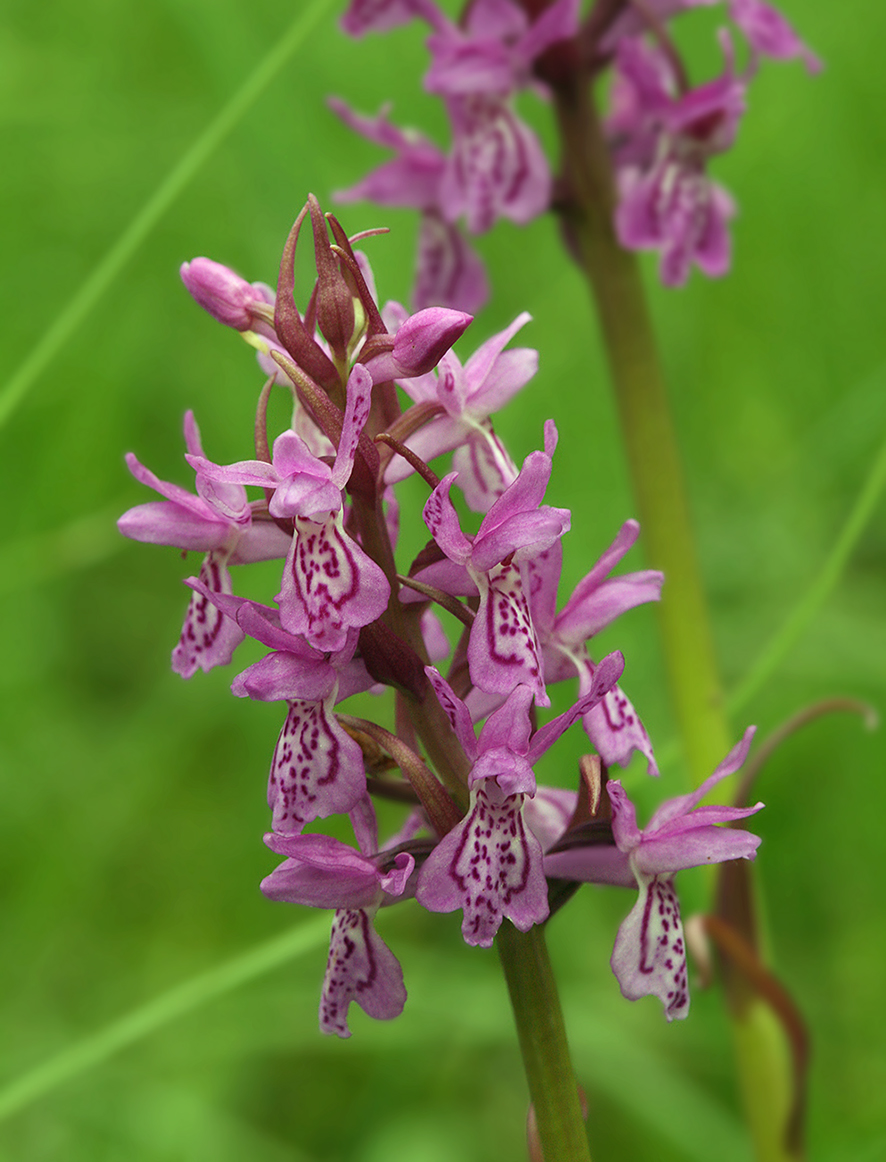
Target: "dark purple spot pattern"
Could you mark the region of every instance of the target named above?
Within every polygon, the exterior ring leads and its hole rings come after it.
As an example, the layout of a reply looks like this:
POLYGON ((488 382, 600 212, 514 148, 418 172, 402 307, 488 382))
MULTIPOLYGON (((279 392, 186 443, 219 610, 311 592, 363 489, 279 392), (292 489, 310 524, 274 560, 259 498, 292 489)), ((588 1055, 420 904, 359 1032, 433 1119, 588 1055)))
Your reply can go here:
POLYGON ((428 499, 423 510, 423 514, 425 522, 433 538, 437 540, 443 523, 443 501, 438 491, 434 490, 428 499))
POLYGON ((549 705, 542 677, 542 667, 539 644, 531 618, 518 566, 512 563, 493 567, 485 576, 488 587, 483 586, 484 575, 478 578, 481 589, 481 605, 471 633, 469 658, 472 679, 479 688, 490 693, 509 693, 519 682, 531 687, 539 704, 549 705))
POLYGON ((389 587, 383 572, 345 532, 340 511, 331 514, 323 521, 297 516, 293 549, 288 564, 289 576, 284 578, 283 591, 279 598, 283 625, 292 632, 302 633, 315 648, 328 652, 343 649, 348 629, 365 625, 379 617, 387 602, 389 587))
POLYGON ((322 990, 319 1014, 321 1031, 344 1038, 351 1036, 347 1021, 349 1004, 354 1000, 370 1016, 376 1019, 392 1019, 401 1013, 407 997, 399 963, 374 930, 369 913, 363 909, 339 909, 334 915, 327 966, 322 990))
POLYGON ((273 830, 285 835, 299 833, 305 824, 315 819, 351 810, 366 790, 361 748, 339 726, 329 706, 321 702, 294 700, 289 703, 289 712, 278 740, 271 766, 268 789, 268 802, 273 812, 273 830))
MULTIPOLYGON (((608 766, 627 764, 635 750, 641 753, 648 761, 650 774, 658 774, 651 741, 632 704, 619 686, 614 686, 596 706, 584 716, 583 723, 588 736, 608 766)), ((583 693, 589 690, 593 679, 594 665, 586 656, 578 665, 583 668, 580 687, 583 693)))
POLYGON ((486 512, 492 505, 517 478, 517 471, 505 449, 491 427, 484 424, 482 432, 472 429, 462 445, 456 450, 453 465, 459 472, 459 485, 469 506, 475 511, 486 512))
POLYGON ((689 1004, 687 973, 684 938, 679 905, 672 878, 654 877, 648 888, 640 929, 639 952, 639 972, 645 975, 658 976, 658 987, 654 990, 663 1000, 668 1019, 684 1016, 689 1004))
POLYGON ((449 181, 461 192, 469 233, 482 233, 491 228, 498 215, 525 222, 545 208, 541 199, 538 206, 524 204, 531 183, 538 184, 538 163, 531 134, 501 98, 484 94, 472 94, 449 102, 449 109, 455 132, 454 148, 450 158, 449 181))
MULTIPOLYGON (((227 664, 231 659, 234 650, 245 637, 237 624, 225 615, 203 594, 193 590, 179 641, 172 654, 172 669, 185 678, 189 678, 199 669, 207 671, 216 665, 227 664)), ((198 579, 212 592, 232 594, 232 587, 226 563, 227 553, 209 552, 201 565, 198 579)))
POLYGON ((449 863, 448 874, 456 884, 464 914, 462 929, 467 943, 489 946, 501 923, 503 915, 507 915, 514 899, 526 890, 530 871, 530 857, 527 834, 522 814, 523 794, 502 797, 496 790, 490 795, 482 783, 476 790, 475 803, 464 825, 460 839, 449 863))
POLYGON ((614 734, 637 725, 637 719, 631 703, 618 687, 614 687, 605 696, 602 703, 604 714, 609 728, 614 734))

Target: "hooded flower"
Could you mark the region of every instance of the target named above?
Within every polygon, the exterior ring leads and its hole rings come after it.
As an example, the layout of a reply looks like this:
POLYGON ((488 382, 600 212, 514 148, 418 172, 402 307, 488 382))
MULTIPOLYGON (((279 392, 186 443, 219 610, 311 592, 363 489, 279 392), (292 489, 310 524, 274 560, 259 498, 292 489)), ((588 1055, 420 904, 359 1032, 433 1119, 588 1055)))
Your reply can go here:
POLYGON ((293 520, 294 530, 278 599, 283 627, 292 634, 303 634, 314 648, 324 651, 339 651, 344 647, 349 629, 362 627, 377 619, 386 607, 390 589, 383 571, 344 530, 341 492, 350 477, 359 437, 369 412, 372 381, 369 371, 357 364, 348 379, 346 407, 339 446, 332 466, 314 456, 294 431, 285 432, 275 441, 271 465, 263 461, 246 461, 222 467, 196 456, 190 461, 210 479, 226 484, 253 485, 276 489, 268 507, 273 517, 293 520))
POLYGON ((531 687, 518 684, 500 708, 489 717, 476 738, 468 709, 433 667, 426 671, 463 747, 473 764, 469 777, 470 805, 467 816, 443 838, 428 858, 421 871, 416 892, 418 903, 432 911, 463 910, 462 931, 467 944, 490 946, 504 916, 523 932, 548 916, 547 888, 542 863, 542 846, 523 819, 524 799, 535 795, 536 786, 532 765, 582 713, 586 712, 616 682, 624 665, 620 654, 612 654, 599 665, 593 689, 571 709, 533 733, 529 713, 533 695, 531 687))
POLYGON ((187 582, 226 614, 244 633, 274 650, 236 677, 231 687, 235 695, 265 701, 287 701, 288 713, 272 758, 268 787, 268 803, 273 812, 273 831, 282 834, 298 833, 310 821, 353 810, 366 791, 363 757, 359 745, 340 727, 332 708, 353 694, 366 691, 374 684, 362 661, 353 657, 357 634, 353 630, 344 650, 336 654, 323 654, 312 648, 303 637, 288 633, 282 628, 278 611, 242 598, 210 594, 197 578, 187 582))
POLYGON ((685 946, 680 910, 673 877, 678 870, 740 858, 753 859, 761 839, 743 830, 717 826, 748 817, 762 808, 762 802, 748 808, 697 805, 715 785, 737 770, 745 760, 755 731, 752 726, 710 777, 693 792, 665 802, 656 810, 645 829, 638 828, 635 809, 618 780, 606 783, 612 808, 612 834, 621 859, 608 847, 574 847, 545 857, 545 870, 547 875, 592 882, 626 884, 635 881, 639 890, 638 900, 619 930, 610 962, 624 996, 632 1001, 648 994, 660 997, 668 1020, 687 1017, 689 1006, 685 946))
MULTIPOLYGON (((273 522, 258 520, 243 488, 236 484, 219 484, 197 469, 195 495, 174 484, 161 481, 131 453, 125 458, 132 475, 167 499, 132 507, 117 520, 120 533, 135 540, 207 553, 200 568, 200 580, 213 593, 229 594, 233 591, 227 566, 284 557, 290 541, 273 522)), ((228 663, 244 635, 235 622, 220 612, 203 593, 193 592, 178 644, 172 654, 173 669, 187 679, 197 671, 228 663)), ((184 431, 188 455, 204 460, 199 430, 191 410, 185 414, 184 431)))
MULTIPOLYGON (((524 311, 503 331, 492 336, 463 364, 451 349, 439 361, 436 372, 402 381, 400 385, 416 404, 440 404, 444 410, 405 441, 408 447, 426 462, 455 449, 454 467, 458 473, 458 483, 470 507, 476 512, 485 512, 517 477, 517 469, 492 427, 490 416, 501 408, 530 381, 538 369, 538 353, 530 348, 504 349, 512 338, 532 317, 524 311)), ((405 459, 395 456, 385 474, 386 481, 393 484, 409 475, 413 469, 405 459)))
MULTIPOLYGON (((373 918, 381 905, 403 896, 414 867, 414 858, 404 851, 394 856, 374 852, 375 843, 368 842, 355 822, 361 849, 357 850, 335 839, 318 834, 287 836, 269 834, 264 839, 273 852, 288 858, 262 882, 261 890, 269 899, 322 908, 335 908, 327 966, 322 988, 319 1016, 321 1031, 347 1039, 351 1034, 347 1023, 348 1008, 353 1000, 373 1019, 392 1019, 401 1013, 406 999, 402 970, 395 956, 374 930, 373 918)), ((368 804, 368 814, 374 827, 374 813, 368 804)))
POLYGON ((551 546, 570 527, 570 511, 541 504, 549 480, 557 435, 555 424, 549 420, 545 426, 545 450, 529 454, 516 480, 489 509, 473 539, 463 534, 449 492, 457 474, 446 475, 428 499, 424 511, 425 522, 448 560, 418 573, 418 579, 457 596, 479 592, 481 602, 470 633, 467 655, 472 683, 489 694, 508 695, 521 682, 532 688, 538 706, 550 705, 544 686, 540 649, 532 622, 524 584, 522 563, 551 546))
MULTIPOLYGON (((648 570, 611 577, 607 576, 636 542, 640 530, 637 522, 629 519, 622 527, 616 539, 577 586, 561 611, 556 614, 556 596, 562 565, 562 546, 559 541, 528 563, 531 614, 543 652, 545 685, 578 675, 580 695, 591 689, 595 667, 585 643, 624 612, 646 602, 659 600, 664 577, 660 571, 648 570)), ((616 685, 584 718, 585 731, 606 765, 627 765, 634 751, 639 751, 647 760, 650 775, 658 773, 649 737, 632 704, 620 688, 616 685)))
POLYGON ((728 65, 722 77, 677 97, 672 67, 662 53, 639 38, 626 38, 619 42, 613 116, 608 125, 618 167, 619 204, 616 213, 616 229, 621 245, 631 249, 655 249, 661 252, 660 274, 666 286, 680 286, 686 281, 693 262, 712 278, 726 274, 730 263, 730 243, 727 224, 736 211, 729 193, 708 178, 705 167, 710 157, 731 147, 745 104, 746 78, 735 76, 729 39, 724 40, 728 65))

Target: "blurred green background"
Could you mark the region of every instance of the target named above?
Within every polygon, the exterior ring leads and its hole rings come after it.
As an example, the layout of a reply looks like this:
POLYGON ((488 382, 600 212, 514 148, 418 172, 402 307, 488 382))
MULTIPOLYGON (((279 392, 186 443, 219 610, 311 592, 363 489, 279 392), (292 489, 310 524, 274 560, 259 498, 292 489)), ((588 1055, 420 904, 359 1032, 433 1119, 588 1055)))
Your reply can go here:
MULTIPOLYGON (((226 671, 182 682, 167 665, 186 601, 179 553, 122 541, 113 522, 123 509, 150 498, 127 474, 122 453, 131 449, 162 478, 186 483, 180 415, 194 407, 209 455, 220 462, 248 456, 259 375, 249 349, 197 309, 177 280, 180 261, 203 253, 272 283, 284 235, 309 189, 326 202, 382 157, 346 132, 323 105, 333 92, 367 113, 392 98, 396 117, 443 138, 443 115, 417 88, 426 59, 419 27, 353 44, 337 32, 335 4, 288 66, 202 168, 0 431, 0 471, 9 501, 0 551, 2 724, 0 1086, 158 993, 313 915, 266 902, 256 886, 276 861, 263 847, 265 777, 283 708, 233 700, 226 671)), ((733 274, 665 294, 646 269, 687 466, 725 681, 734 688, 790 613, 826 558, 886 436, 883 50, 886 8, 868 0, 783 5, 828 66, 813 80, 797 65, 763 65, 735 151, 715 168, 739 199, 733 274)), ((214 1002, 52 1092, 0 1126, 0 1158, 34 1160, 464 1160, 522 1157, 526 1092, 496 956, 461 944, 458 916, 429 917, 411 903, 382 916, 379 927, 403 963, 410 999, 399 1021, 377 1025, 353 1008, 351 1042, 321 1038, 315 1024, 325 946, 214 1002)), ((46 1, 38 5, 6 1, 0 15, 0 108, 3 260, 0 373, 4 382, 35 346, 116 237, 290 23, 296 9, 277 0, 46 1)), ((761 778, 760 860, 775 966, 808 1020, 813 1038, 809 1123, 810 1155, 825 1162, 872 1162, 886 1156, 883 879, 884 737, 845 715, 816 723, 786 744, 761 778)), ((629 895, 584 889, 549 929, 578 1069, 589 1093, 594 1159, 747 1159, 720 991, 695 989, 690 1020, 668 1028, 656 1001, 623 1002, 607 962, 629 895)), ((548 501, 574 509, 563 584, 579 578, 633 510, 600 351, 582 283, 560 250, 553 220, 520 231, 505 224, 477 242, 489 265, 495 296, 460 347, 463 355, 525 308, 535 316, 520 338, 541 350, 540 376, 497 422, 518 459, 540 444, 542 421, 553 414, 562 434, 548 501)), ((881 504, 818 618, 734 726, 756 722, 764 734, 801 706, 832 693, 884 704, 886 527, 881 504)), ((683 789, 652 615, 643 608, 606 633, 599 648, 625 650, 627 687, 667 762, 659 785, 627 775, 644 808, 683 789)), ((350 205, 340 215, 351 232, 384 222, 394 233, 367 243, 383 299, 408 297, 416 221, 411 214, 350 205)), ((720 68, 707 11, 684 34, 698 80, 720 68)), ((543 780, 571 785, 582 738, 576 732, 539 767, 543 780)), ((704 907, 705 881, 681 875, 685 913, 704 907)), ((259 570, 242 588, 267 600, 274 580, 259 570)), ((546 108, 533 98, 524 110, 550 141, 546 108)))

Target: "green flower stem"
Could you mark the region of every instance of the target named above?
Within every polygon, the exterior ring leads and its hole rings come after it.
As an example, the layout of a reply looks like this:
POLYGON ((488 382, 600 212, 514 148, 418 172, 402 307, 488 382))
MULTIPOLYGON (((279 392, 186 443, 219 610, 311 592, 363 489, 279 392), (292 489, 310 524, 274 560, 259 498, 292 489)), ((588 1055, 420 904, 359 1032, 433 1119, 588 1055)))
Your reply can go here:
POLYGON ((556 87, 556 107, 562 138, 566 199, 562 208, 567 230, 576 247, 578 261, 591 286, 606 347, 648 562, 665 573, 664 599, 657 606, 669 684, 689 772, 695 785, 704 779, 727 753, 731 742, 714 655, 713 637, 696 554, 678 449, 652 327, 635 256, 619 246, 613 230, 614 192, 611 165, 591 93, 582 77, 556 87))
POLYGON ((532 1102, 535 1109, 539 1138, 545 1162, 590 1162, 589 1148, 570 1056, 559 998, 545 942, 544 927, 536 926, 526 933, 520 932, 506 920, 499 931, 496 942, 507 982, 532 1102))

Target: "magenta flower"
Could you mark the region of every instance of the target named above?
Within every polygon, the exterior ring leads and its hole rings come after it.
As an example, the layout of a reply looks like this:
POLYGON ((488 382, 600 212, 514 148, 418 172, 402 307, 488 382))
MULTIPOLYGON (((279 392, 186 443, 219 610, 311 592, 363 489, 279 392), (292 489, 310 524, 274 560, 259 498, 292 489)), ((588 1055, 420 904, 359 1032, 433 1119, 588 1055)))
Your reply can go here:
POLYGON ((545 154, 535 134, 517 115, 512 106, 512 96, 530 83, 532 62, 552 44, 575 34, 578 21, 578 0, 556 0, 531 25, 522 7, 507 0, 478 0, 468 8, 464 29, 451 23, 428 38, 428 46, 433 58, 424 87, 444 98, 452 127, 453 144, 441 185, 441 204, 448 220, 464 216, 469 233, 485 233, 500 216, 524 225, 546 210, 550 204, 552 181, 545 154))
POLYGON ((821 61, 801 40, 786 18, 773 6, 760 0, 729 0, 730 17, 743 32, 754 52, 778 60, 802 59, 810 73, 819 72, 823 66, 821 61))
POLYGON ((480 604, 470 634, 467 655, 472 683, 489 694, 508 695, 520 682, 532 688, 539 707, 551 704, 544 685, 540 648, 532 622, 523 577, 523 563, 551 546, 570 526, 570 511, 541 504, 549 479, 557 436, 552 420, 545 424, 545 450, 529 454, 516 480, 490 508, 473 539, 463 534, 449 492, 457 474, 452 472, 442 480, 426 502, 423 519, 448 560, 420 572, 417 578, 452 594, 480 593, 480 604))
POLYGON ((402 1012, 406 998, 402 971, 396 958, 374 930, 372 920, 380 905, 403 895, 414 866, 414 858, 404 851, 392 857, 352 848, 338 840, 322 835, 268 836, 264 840, 274 853, 287 856, 286 861, 261 882, 261 891, 270 899, 314 907, 335 908, 327 966, 322 988, 319 1016, 321 1031, 344 1038, 351 1036, 347 1021, 348 1008, 353 1000, 371 1017, 382 1020, 393 1019, 402 1012))
POLYGON ((257 320, 252 308, 273 306, 276 294, 263 283, 250 284, 225 265, 204 257, 199 257, 181 265, 180 275, 185 286, 196 302, 218 321, 240 331, 248 331, 254 328, 257 320))
MULTIPOLYGON (((493 429, 490 416, 506 404, 537 373, 538 353, 525 347, 504 351, 506 345, 531 316, 524 312, 505 330, 491 337, 462 365, 454 351, 448 351, 439 362, 436 372, 401 382, 401 386, 416 403, 440 403, 445 410, 404 442, 426 462, 455 449, 453 465, 458 474, 458 484, 471 508, 478 512, 486 512, 492 504, 517 478, 517 468, 493 429)), ((388 483, 398 482, 413 471, 403 458, 395 456, 384 475, 388 483)))
POLYGON ((551 201, 552 181, 546 157, 537 136, 515 113, 509 101, 500 97, 480 93, 462 97, 449 97, 446 102, 453 134, 453 146, 441 184, 441 203, 449 221, 464 216, 467 232, 477 234, 487 232, 500 217, 523 226, 547 210, 551 201))
MULTIPOLYGON (((810 74, 819 71, 822 66, 821 61, 801 40, 786 18, 772 5, 760 0, 728 0, 729 16, 743 33, 753 53, 777 60, 803 59, 810 74)), ((613 52, 624 37, 640 35, 648 29, 648 21, 632 5, 627 5, 622 13, 608 29, 601 42, 603 52, 613 52)), ((713 6, 721 0, 646 0, 646 6, 650 14, 661 22, 697 7, 713 6)))
POLYGON ((444 99, 451 122, 454 143, 447 157, 418 134, 407 134, 390 125, 384 113, 376 120, 358 117, 339 101, 331 106, 360 135, 395 151, 397 156, 340 197, 367 197, 382 204, 414 207, 423 213, 415 302, 422 306, 436 302, 473 311, 486 299, 486 282, 479 261, 453 226, 462 217, 470 234, 486 232, 500 216, 523 225, 549 208, 552 182, 546 158, 535 133, 517 115, 512 105, 514 93, 530 84, 532 64, 550 45, 576 34, 579 0, 556 0, 531 24, 521 6, 508 0, 479 0, 468 7, 463 26, 454 24, 430 2, 398 0, 355 0, 342 23, 351 35, 391 28, 416 16, 425 19, 434 30, 427 43, 433 59, 424 86, 444 99))
MULTIPOLYGON (((640 530, 637 522, 629 519, 622 527, 616 539, 577 586, 560 613, 556 613, 556 596, 562 565, 562 545, 557 541, 544 553, 529 562, 532 619, 543 651, 545 685, 578 675, 580 696, 587 693, 593 682, 595 667, 584 643, 624 612, 646 602, 659 600, 664 577, 660 571, 648 570, 611 577, 606 576, 621 560, 636 541, 640 530)), ((584 716, 584 726, 590 740, 607 766, 627 764, 636 749, 647 759, 649 774, 658 775, 651 743, 640 719, 629 700, 617 685, 584 716)))
POLYGON ((468 815, 435 847, 419 874, 416 897, 421 905, 433 911, 463 910, 462 933, 467 944, 489 947, 505 916, 523 932, 549 915, 541 844, 523 820, 524 799, 535 794, 536 786, 532 766, 563 732, 613 685, 623 669, 621 654, 610 655, 600 663, 592 690, 571 709, 533 733, 529 713, 534 691, 527 685, 516 685, 502 706, 488 718, 476 739, 468 709, 433 667, 426 671, 463 747, 473 764, 469 777, 471 796, 468 815))
POLYGON ((736 211, 729 193, 709 179, 705 171, 708 158, 731 147, 745 104, 746 79, 734 75, 730 51, 724 76, 678 97, 669 64, 659 50, 635 38, 625 38, 619 43, 614 118, 609 125, 618 166, 619 203, 616 213, 616 228, 620 242, 628 249, 655 249, 661 252, 660 274, 665 286, 683 285, 693 262, 712 278, 726 274, 730 263, 729 221, 736 211))
POLYGON ((353 657, 357 634, 353 630, 344 650, 337 654, 323 654, 312 648, 302 637, 284 631, 278 611, 242 598, 211 594, 199 580, 192 578, 186 583, 209 599, 246 634, 274 650, 237 676, 231 685, 234 695, 265 701, 287 701, 288 712, 273 755, 268 782, 268 803, 272 811, 272 828, 277 834, 297 834, 310 821, 353 810, 367 790, 360 746, 342 729, 333 713, 333 707, 351 695, 368 690, 374 683, 361 660, 353 657))
POLYGON ((347 402, 338 450, 332 467, 315 457, 291 429, 275 440, 272 463, 254 460, 221 467, 194 455, 190 462, 210 479, 226 484, 253 485, 276 489, 268 507, 273 517, 293 519, 294 531, 277 600, 281 608, 282 626, 291 634, 303 634, 314 648, 325 651, 343 650, 349 629, 362 627, 377 619, 386 607, 391 588, 382 570, 344 530, 341 492, 350 477, 359 437, 369 412, 372 381, 370 373, 360 365, 354 366, 347 384, 347 402))
POLYGON ((678 870, 740 858, 753 859, 761 839, 743 830, 716 826, 745 818, 763 808, 761 802, 750 808, 719 806, 696 806, 708 791, 743 764, 755 731, 752 726, 710 777, 692 793, 664 802, 643 831, 637 827, 635 808, 617 779, 606 783, 612 807, 612 833, 621 859, 609 847, 575 847, 545 857, 545 873, 556 877, 606 883, 636 883, 639 889, 638 901, 619 929, 610 963, 625 997, 634 1000, 649 994, 660 997, 668 1020, 686 1017, 689 1009, 685 948, 681 917, 673 877, 678 870))
POLYGON ((384 32, 417 18, 423 18, 433 25, 443 25, 445 18, 436 6, 429 0, 351 0, 347 11, 341 21, 341 27, 346 34, 358 38, 369 32, 384 32))
MULTIPOLYGON (((118 528, 123 535, 140 541, 207 553, 200 570, 200 580, 212 593, 231 594, 232 588, 228 566, 285 557, 290 539, 272 522, 255 520, 244 489, 237 484, 219 484, 198 470, 196 477, 197 495, 159 479, 130 453, 126 458, 132 475, 167 499, 133 507, 118 519, 118 528)), ((172 666, 183 678, 189 678, 199 669, 206 671, 217 665, 228 663, 244 635, 235 623, 225 616, 202 594, 196 591, 191 597, 178 644, 173 651, 172 666)), ((184 432, 188 455, 203 459, 199 430, 191 410, 184 418, 184 432)))
POLYGON ((396 156, 373 171, 357 184, 334 195, 338 202, 347 202, 365 199, 383 206, 413 208, 421 212, 415 282, 412 299, 415 309, 441 305, 475 314, 488 299, 488 285, 482 261, 470 247, 444 204, 442 183, 447 164, 443 152, 416 131, 400 129, 391 124, 384 108, 376 119, 354 113, 343 101, 331 97, 329 106, 353 130, 374 143, 394 151, 396 156))
POLYGON ((462 97, 480 94, 509 97, 532 82, 531 70, 534 60, 555 43, 574 36, 578 28, 579 0, 557 0, 542 11, 532 24, 524 9, 510 0, 475 0, 467 10, 464 28, 449 22, 439 24, 427 43, 434 60, 425 78, 426 90, 447 97, 462 97))

